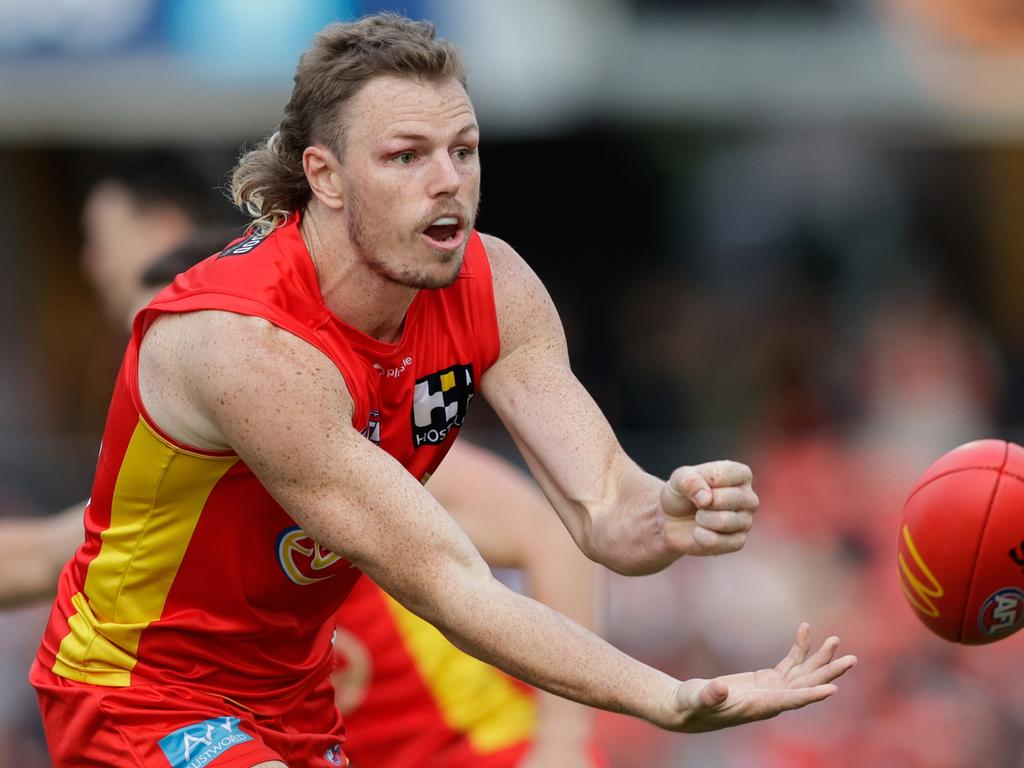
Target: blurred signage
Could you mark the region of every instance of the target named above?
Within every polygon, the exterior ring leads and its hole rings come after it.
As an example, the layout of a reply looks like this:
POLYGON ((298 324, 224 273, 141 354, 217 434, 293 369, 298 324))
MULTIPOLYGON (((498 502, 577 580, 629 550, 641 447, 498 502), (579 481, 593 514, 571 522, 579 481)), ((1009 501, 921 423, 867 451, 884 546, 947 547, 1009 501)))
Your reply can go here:
POLYGON ((426 0, 387 3, 368 0, 41 0, 1 0, 0 5, 0 58, 7 60, 82 58, 107 58, 146 52, 159 52, 227 64, 237 69, 276 67, 284 58, 292 67, 298 53, 304 50, 314 32, 331 21, 348 20, 379 10, 393 10, 415 18, 429 18, 434 2, 426 0))
POLYGON ((7 58, 63 56, 91 56, 132 50, 139 47, 152 45, 158 38, 162 3, 157 0, 92 0, 88 2, 23 0, 6 0, 0 3, 0 56, 7 58))

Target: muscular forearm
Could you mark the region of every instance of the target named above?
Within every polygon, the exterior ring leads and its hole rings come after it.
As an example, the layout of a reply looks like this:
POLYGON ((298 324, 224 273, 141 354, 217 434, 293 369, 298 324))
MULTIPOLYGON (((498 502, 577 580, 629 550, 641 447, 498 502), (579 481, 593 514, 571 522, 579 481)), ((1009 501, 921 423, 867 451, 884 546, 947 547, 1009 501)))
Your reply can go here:
POLYGON ((672 548, 663 534, 664 518, 657 501, 663 481, 644 472, 613 442, 588 460, 559 475, 569 481, 558 482, 549 467, 559 468, 561 459, 555 456, 546 456, 532 450, 524 436, 513 433, 516 442, 536 479, 579 547, 591 560, 623 575, 640 575, 658 572, 683 554, 672 548))
POLYGON ((678 681, 627 656, 576 623, 535 601, 517 594, 492 579, 485 584, 465 587, 462 595, 449 594, 448 608, 436 616, 427 617, 459 648, 545 691, 591 706, 641 717, 664 727, 671 726, 670 704, 678 681))
POLYGON ((691 732, 714 730, 768 717, 830 697, 837 689, 831 683, 856 663, 855 657, 834 658, 839 638, 828 638, 817 652, 810 654, 809 628, 802 624, 791 652, 773 668, 704 680, 678 681, 619 652, 583 628, 542 605, 509 590, 468 562, 465 572, 415 590, 428 609, 423 614, 458 647, 538 687, 585 704, 643 718, 663 728, 691 732))
MULTIPOLYGON (((597 630, 599 593, 598 566, 583 556, 539 490, 515 467, 491 453, 460 438, 426 487, 464 529, 489 565, 521 569, 527 581, 529 595, 591 631, 597 630)), ((593 710, 542 690, 537 697, 536 729, 531 750, 530 768, 581 766, 591 735, 593 710)))

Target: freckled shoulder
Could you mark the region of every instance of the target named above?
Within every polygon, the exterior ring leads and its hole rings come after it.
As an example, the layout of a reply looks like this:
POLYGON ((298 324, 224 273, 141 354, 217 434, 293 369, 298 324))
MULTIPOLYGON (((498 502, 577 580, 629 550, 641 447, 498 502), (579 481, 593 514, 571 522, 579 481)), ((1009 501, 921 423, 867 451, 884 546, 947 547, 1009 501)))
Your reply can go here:
POLYGON ((144 405, 160 427, 184 443, 203 448, 219 449, 229 447, 219 423, 243 415, 256 408, 265 410, 271 404, 299 396, 316 405, 337 407, 337 402, 352 406, 339 372, 321 352, 303 340, 261 318, 214 310, 159 317, 143 340, 140 356, 139 385, 144 405))
POLYGON ((501 344, 501 359, 520 347, 538 344, 563 348, 565 343, 561 322, 550 296, 540 279, 521 256, 507 243, 499 238, 481 233, 481 238, 486 248, 491 269, 501 344))

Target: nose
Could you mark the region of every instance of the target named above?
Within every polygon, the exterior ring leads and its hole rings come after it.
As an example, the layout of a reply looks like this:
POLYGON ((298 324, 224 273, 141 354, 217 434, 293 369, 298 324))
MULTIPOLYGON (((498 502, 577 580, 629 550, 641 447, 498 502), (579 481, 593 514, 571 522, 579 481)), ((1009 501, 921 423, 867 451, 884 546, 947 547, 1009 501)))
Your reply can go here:
POLYGON ((429 193, 431 197, 447 197, 454 196, 458 191, 462 183, 462 179, 450 155, 446 153, 438 153, 432 164, 429 185, 429 193))

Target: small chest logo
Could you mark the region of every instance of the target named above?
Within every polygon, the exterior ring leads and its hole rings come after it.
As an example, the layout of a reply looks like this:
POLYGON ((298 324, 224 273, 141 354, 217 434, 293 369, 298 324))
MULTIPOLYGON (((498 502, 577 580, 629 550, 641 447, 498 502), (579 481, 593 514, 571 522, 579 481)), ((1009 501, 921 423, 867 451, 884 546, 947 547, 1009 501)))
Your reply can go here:
POLYGON ((294 583, 303 586, 314 584, 337 576, 349 566, 348 561, 322 547, 311 538, 297 525, 284 530, 278 537, 277 544, 278 561, 286 576, 294 583))
POLYGON ((416 448, 426 445, 437 445, 443 442, 452 428, 461 427, 467 413, 469 403, 474 394, 473 365, 456 365, 416 380, 413 397, 412 424, 413 443, 416 448))
POLYGON ((1024 623, 1024 592, 1015 588, 1007 587, 997 591, 988 597, 979 612, 978 619, 979 630, 985 635, 992 636, 1010 633, 1020 628, 1024 623))
POLYGON ((367 426, 361 430, 361 434, 368 439, 374 444, 379 446, 381 441, 380 432, 380 412, 371 409, 368 420, 367 426))
POLYGON ((224 716, 189 725, 166 736, 158 742, 172 768, 200 768, 207 765, 233 746, 253 740, 251 736, 239 729, 240 721, 236 717, 224 716))
POLYGON ((270 233, 257 231, 246 236, 243 240, 228 247, 221 251, 218 257, 247 254, 261 244, 270 233))

